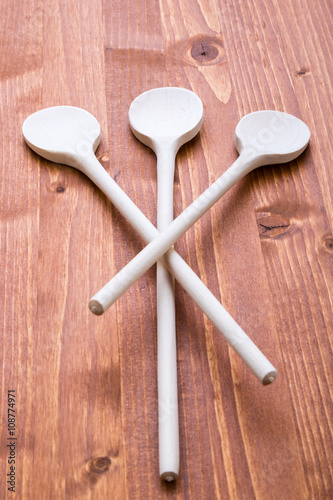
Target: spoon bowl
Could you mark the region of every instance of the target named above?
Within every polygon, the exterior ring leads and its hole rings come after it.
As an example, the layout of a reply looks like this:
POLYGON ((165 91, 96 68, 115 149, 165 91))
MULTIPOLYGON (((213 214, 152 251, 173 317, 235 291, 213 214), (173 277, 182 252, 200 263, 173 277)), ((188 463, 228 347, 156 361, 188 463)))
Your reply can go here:
POLYGON ((177 150, 185 143, 192 139, 199 131, 202 125, 204 115, 202 102, 198 96, 187 89, 170 87, 164 87, 150 90, 139 95, 132 103, 129 110, 129 116, 130 126, 134 135, 144 144, 156 151, 157 144, 166 141, 169 143, 174 143, 177 150))
POLYGON ((251 155, 256 158, 253 168, 259 166, 289 162, 295 159, 304 151, 308 144, 310 137, 310 132, 307 126, 304 122, 292 115, 283 112, 268 110, 264 110, 251 113, 243 117, 236 126, 235 133, 235 144, 239 154, 251 155))
POLYGON ((86 157, 94 153, 98 146, 100 141, 100 126, 96 118, 88 112, 80 108, 68 106, 55 106, 38 111, 31 115, 24 121, 22 129, 25 140, 31 149, 43 157, 51 161, 71 166, 85 172, 81 159, 86 157))

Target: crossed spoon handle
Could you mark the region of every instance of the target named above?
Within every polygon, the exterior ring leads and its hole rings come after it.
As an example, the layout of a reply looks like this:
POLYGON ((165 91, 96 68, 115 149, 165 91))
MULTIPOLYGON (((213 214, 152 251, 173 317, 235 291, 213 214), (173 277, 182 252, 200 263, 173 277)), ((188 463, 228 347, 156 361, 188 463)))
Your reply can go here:
MULTIPOLYGON (((148 264, 142 272, 141 263, 139 275, 133 265, 134 258, 130 263, 130 274, 126 274, 126 281, 113 280, 90 300, 89 307, 94 314, 103 314, 108 307, 147 269, 160 257, 163 263, 209 318, 227 341, 239 355, 262 384, 266 385, 272 383, 277 375, 276 369, 268 360, 198 277, 173 248, 168 249, 178 238, 178 233, 170 244, 169 229, 160 234, 154 226, 108 174, 93 154, 82 158, 85 173, 105 194, 109 198, 128 221, 138 232, 146 242, 152 242, 143 249, 144 254, 150 256, 150 246, 155 247, 157 242, 159 257, 156 258, 157 251, 153 248, 152 259, 148 258, 148 264), (114 290, 113 283, 116 283, 117 294, 112 293, 114 290), (162 250, 160 243, 162 235, 162 250), (108 289, 111 282, 111 290, 108 289)), ((233 177, 227 174, 228 181, 226 185, 226 190, 234 184, 233 177)), ((182 219, 188 219, 188 208, 182 215, 182 219)), ((167 227, 174 224, 179 225, 179 217, 167 227)), ((142 251, 137 257, 141 260, 142 251)))

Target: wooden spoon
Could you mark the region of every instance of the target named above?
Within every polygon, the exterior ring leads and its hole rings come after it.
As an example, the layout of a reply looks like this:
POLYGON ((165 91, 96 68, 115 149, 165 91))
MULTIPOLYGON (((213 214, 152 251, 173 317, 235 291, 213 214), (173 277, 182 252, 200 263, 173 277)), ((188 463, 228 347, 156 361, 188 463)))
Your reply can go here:
MULTIPOLYGON (((23 124, 23 133, 26 141, 33 150, 42 156, 52 161, 69 165, 78 169, 87 175, 105 194, 109 198, 128 221, 138 232, 146 242, 154 240, 160 233, 109 175, 98 161, 94 154, 100 139, 100 128, 96 119, 88 112, 79 108, 64 106, 59 106, 41 110, 28 117, 23 124)), ((272 383, 277 375, 276 370, 225 309, 174 249, 171 248, 163 258, 163 262, 181 285, 195 301, 229 343, 241 357, 261 383, 265 385, 272 383)), ((94 314, 103 314, 104 308, 99 301, 91 300, 88 305, 94 314)), ((108 291, 104 297, 103 293, 97 294, 103 305, 108 303, 108 291)))
MULTIPOLYGON (((179 148, 194 137, 200 129, 203 121, 203 105, 198 96, 191 91, 181 88, 165 87, 150 90, 138 96, 132 103, 129 110, 129 119, 132 132, 142 143, 153 149, 157 157, 157 177, 158 181, 157 204, 157 229, 162 232, 173 219, 173 187, 175 164, 175 158, 179 148)), ((176 346, 174 279, 161 262, 157 262, 157 336, 158 358, 158 390, 159 412, 159 462, 161 478, 167 481, 172 481, 177 478, 179 470, 179 445, 176 346)))
POLYGON ((247 115, 241 119, 236 128, 235 135, 235 144, 240 155, 229 169, 203 193, 154 240, 150 243, 95 295, 92 300, 105 310, 111 305, 148 269, 224 194, 240 179, 255 168, 264 165, 290 162, 299 156, 307 146, 310 138, 310 132, 305 123, 292 115, 281 112, 268 110, 255 112, 247 115))

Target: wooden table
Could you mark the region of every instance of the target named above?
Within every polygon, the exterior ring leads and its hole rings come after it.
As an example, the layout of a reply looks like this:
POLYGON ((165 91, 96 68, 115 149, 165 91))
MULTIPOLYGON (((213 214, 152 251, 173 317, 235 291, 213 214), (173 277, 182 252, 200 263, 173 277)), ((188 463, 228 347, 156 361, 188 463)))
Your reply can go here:
POLYGON ((26 0, 21 2, 1 2, 0 61, 1 170, 1 457, 0 478, 1 498, 40 499, 278 499, 332 499, 332 348, 329 337, 332 330, 332 280, 333 276, 332 195, 333 178, 332 125, 332 6, 329 1, 305 2, 298 0, 241 2, 176 0, 55 2, 26 0), (96 317, 88 310, 88 299, 144 247, 141 239, 90 181, 76 170, 45 161, 26 147, 20 130, 25 117, 43 107, 63 104, 83 107, 96 116, 102 127, 102 140, 96 154, 104 167, 152 222, 156 223, 156 159, 152 151, 138 142, 128 128, 128 107, 140 92, 159 86, 178 86, 194 90, 204 102, 205 120, 199 136, 181 149, 177 157, 174 211, 177 216, 238 157, 233 144, 234 127, 243 115, 259 109, 277 109, 296 115, 306 122, 312 133, 309 149, 296 161, 285 165, 259 168, 236 185, 175 245, 177 250, 276 367, 279 379, 271 386, 262 387, 181 287, 176 288, 181 471, 178 483, 163 484, 158 475, 155 268, 150 269, 104 316, 96 317), (9 389, 15 393, 15 495, 6 488, 10 452, 7 415, 9 389))

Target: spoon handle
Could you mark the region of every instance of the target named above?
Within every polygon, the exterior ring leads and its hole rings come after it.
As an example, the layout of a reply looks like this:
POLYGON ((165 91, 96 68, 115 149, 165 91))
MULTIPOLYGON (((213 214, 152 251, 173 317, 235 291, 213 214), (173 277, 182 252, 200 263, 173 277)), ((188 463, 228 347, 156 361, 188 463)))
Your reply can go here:
MULTIPOLYGON (((261 383, 265 385, 271 383, 275 380, 277 373, 274 367, 255 345, 215 297, 174 249, 170 248, 162 258, 164 264, 176 278, 181 285, 189 294, 220 332, 226 340, 240 356, 261 383)), ((163 236, 170 231, 170 227, 177 221, 179 217, 161 234, 145 216, 109 175, 94 155, 82 159, 82 170, 105 194, 114 204, 122 214, 147 242, 157 241, 163 236)), ((89 307, 94 314, 103 314, 112 303, 113 295, 108 292, 108 284, 97 293, 89 302, 89 307)), ((238 180, 234 179, 230 186, 238 180)), ((234 165, 238 166, 237 159, 234 165)), ((175 242, 167 243, 170 246, 175 242)))
MULTIPOLYGON (((174 281, 173 277, 160 261, 157 261, 157 319, 158 389, 159 425, 159 468, 161 478, 169 482, 174 480, 178 477, 179 469, 179 435, 178 412, 177 369, 176 332, 174 281)), ((173 191, 175 160, 175 153, 169 145, 165 148, 161 148, 157 153, 157 228, 160 232, 167 228, 173 219, 173 191)))

